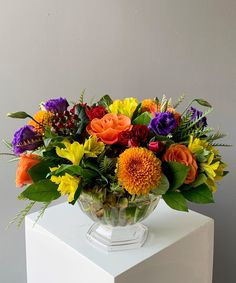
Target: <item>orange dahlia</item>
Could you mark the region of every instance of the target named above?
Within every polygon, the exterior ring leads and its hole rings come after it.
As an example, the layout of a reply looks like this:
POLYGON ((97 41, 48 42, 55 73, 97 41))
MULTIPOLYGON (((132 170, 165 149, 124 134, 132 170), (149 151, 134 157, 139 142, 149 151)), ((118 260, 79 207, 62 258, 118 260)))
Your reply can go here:
POLYGON ((117 164, 117 173, 118 181, 123 187, 126 190, 132 195, 144 195, 149 193, 151 189, 157 187, 160 182, 161 176, 161 161, 149 150, 145 148, 135 147, 124 150, 126 151, 120 154, 117 164))
POLYGON ((47 111, 39 111, 33 116, 34 120, 30 120, 28 123, 28 125, 30 125, 34 127, 34 131, 42 134, 44 131, 45 126, 50 125, 50 120, 52 116, 52 113, 47 111), (38 122, 35 122, 36 121, 38 122))

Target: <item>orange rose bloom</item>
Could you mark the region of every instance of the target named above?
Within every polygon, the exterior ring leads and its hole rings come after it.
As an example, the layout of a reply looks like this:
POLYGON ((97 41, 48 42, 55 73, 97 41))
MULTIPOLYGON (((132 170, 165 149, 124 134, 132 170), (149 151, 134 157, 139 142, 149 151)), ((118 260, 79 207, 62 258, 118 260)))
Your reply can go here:
POLYGON ((94 135, 98 137, 103 142, 106 144, 113 144, 117 142, 118 140, 118 136, 120 132, 125 131, 131 129, 131 122, 130 118, 122 114, 119 114, 109 113, 105 115, 100 119, 96 118, 94 118, 89 124, 86 129, 89 134, 94 136, 94 135))
POLYGON ((167 150, 163 157, 163 161, 173 161, 181 163, 189 167, 189 171, 184 183, 187 184, 189 184, 193 182, 196 178, 198 166, 194 157, 192 154, 186 146, 181 144, 172 144, 167 150))
POLYGON ((18 164, 18 167, 16 173, 16 187, 22 187, 26 184, 31 184, 32 182, 32 180, 29 174, 28 175, 28 170, 32 167, 40 162, 41 160, 38 158, 39 156, 35 154, 21 154, 20 156, 20 160, 18 164))

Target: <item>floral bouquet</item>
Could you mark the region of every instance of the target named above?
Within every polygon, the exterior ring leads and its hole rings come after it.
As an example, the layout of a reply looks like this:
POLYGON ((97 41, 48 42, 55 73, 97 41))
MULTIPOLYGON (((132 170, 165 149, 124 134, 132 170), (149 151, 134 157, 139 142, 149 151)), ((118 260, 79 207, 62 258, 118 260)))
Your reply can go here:
POLYGON ((103 96, 100 100, 90 105, 83 101, 84 92, 78 102, 70 105, 66 99, 61 98, 49 100, 40 104, 40 110, 33 116, 23 112, 8 113, 9 117, 22 119, 29 118, 28 123, 15 132, 12 142, 8 144, 19 161, 16 173, 16 187, 26 187, 19 195, 19 200, 30 200, 29 204, 15 218, 20 225, 25 216, 36 202, 42 202, 42 207, 39 218, 51 202, 66 194, 69 205, 73 205, 78 201, 83 211, 95 221, 99 221, 105 225, 122 226, 129 224, 134 224, 142 220, 152 212, 161 196, 170 208, 182 211, 188 211, 187 201, 206 204, 214 202, 213 194, 216 190, 216 183, 222 179, 227 173, 225 169, 226 165, 222 160, 219 152, 215 147, 224 145, 215 141, 225 135, 208 127, 206 116, 212 111, 211 105, 203 99, 194 99, 186 109, 181 113, 176 110, 179 105, 183 100, 183 96, 174 104, 164 96, 161 100, 157 98, 140 101, 132 97, 114 101, 107 95, 103 96), (193 107, 193 103, 197 103, 207 111, 201 111, 193 107))

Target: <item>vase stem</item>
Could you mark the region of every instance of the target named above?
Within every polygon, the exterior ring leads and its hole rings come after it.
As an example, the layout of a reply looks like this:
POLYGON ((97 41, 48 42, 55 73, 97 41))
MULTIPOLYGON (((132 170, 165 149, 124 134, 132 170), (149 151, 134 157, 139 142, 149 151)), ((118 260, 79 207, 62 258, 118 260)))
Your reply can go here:
POLYGON ((140 223, 123 227, 119 226, 115 227, 109 225, 105 225, 98 223, 94 223, 90 228, 87 233, 87 237, 89 241, 92 245, 101 249, 105 251, 112 251, 125 250, 129 249, 138 248, 142 246, 146 240, 148 235, 148 228, 144 225, 140 223))

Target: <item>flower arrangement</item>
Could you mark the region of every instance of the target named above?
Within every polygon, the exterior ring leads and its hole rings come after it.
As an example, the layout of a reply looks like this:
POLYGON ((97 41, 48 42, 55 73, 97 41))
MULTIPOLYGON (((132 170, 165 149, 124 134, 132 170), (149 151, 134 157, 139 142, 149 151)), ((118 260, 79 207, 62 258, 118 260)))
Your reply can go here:
MULTIPOLYGON (((24 119, 29 118, 28 123, 15 132, 12 142, 8 144, 19 162, 16 174, 16 187, 26 187, 17 198, 31 201, 17 216, 19 226, 25 216, 36 202, 42 202, 43 206, 39 218, 51 202, 63 195, 67 196, 68 203, 74 205, 79 198, 89 197, 100 201, 108 210, 114 207, 125 208, 133 203, 148 200, 147 195, 161 196, 170 207, 177 210, 188 211, 187 201, 198 203, 212 203, 216 185, 228 172, 219 152, 216 148, 225 144, 215 143, 217 139, 225 136, 219 132, 215 132, 208 126, 206 117, 213 109, 209 103, 202 99, 194 99, 186 109, 181 113, 176 110, 179 105, 183 100, 183 96, 174 104, 164 96, 160 99, 145 99, 140 102, 133 97, 122 100, 112 100, 107 94, 91 105, 84 102, 84 92, 78 102, 70 105, 66 99, 60 98, 41 103, 39 112, 32 116, 24 112, 9 113, 8 117, 24 119), (193 106, 194 102, 207 109, 204 113, 193 106)), ((100 207, 94 211, 98 217, 103 217, 104 209, 100 207)), ((93 210, 91 206, 87 209, 93 210)))

